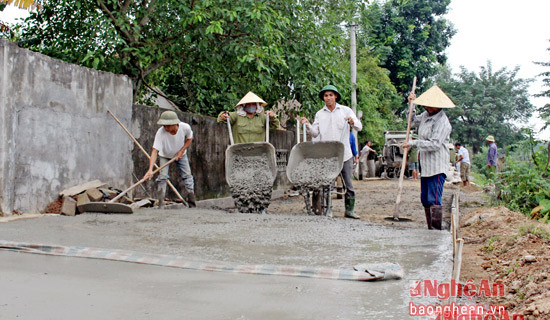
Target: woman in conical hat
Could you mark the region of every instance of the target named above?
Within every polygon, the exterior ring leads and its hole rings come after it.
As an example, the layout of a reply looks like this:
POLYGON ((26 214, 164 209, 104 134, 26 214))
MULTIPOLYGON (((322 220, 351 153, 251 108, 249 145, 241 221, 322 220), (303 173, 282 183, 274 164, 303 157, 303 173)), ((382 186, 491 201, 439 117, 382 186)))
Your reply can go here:
POLYGON ((217 120, 219 122, 225 122, 229 120, 231 124, 234 141, 236 143, 260 142, 265 141, 266 127, 266 116, 270 116, 270 129, 277 129, 279 126, 279 121, 273 111, 264 112, 264 107, 268 104, 252 92, 248 92, 236 105, 236 111, 230 112, 224 111, 219 114, 217 120))
POLYGON ((418 127, 418 138, 409 142, 404 144, 402 148, 416 148, 420 156, 421 176, 421 201, 424 207, 427 223, 429 229, 442 229, 442 196, 443 188, 450 162, 449 146, 449 139, 452 128, 448 119, 443 109, 456 107, 454 104, 439 87, 435 86, 428 90, 415 100, 415 96, 412 92, 408 97, 414 104, 424 106, 425 110, 422 114, 413 117, 411 127, 418 127))

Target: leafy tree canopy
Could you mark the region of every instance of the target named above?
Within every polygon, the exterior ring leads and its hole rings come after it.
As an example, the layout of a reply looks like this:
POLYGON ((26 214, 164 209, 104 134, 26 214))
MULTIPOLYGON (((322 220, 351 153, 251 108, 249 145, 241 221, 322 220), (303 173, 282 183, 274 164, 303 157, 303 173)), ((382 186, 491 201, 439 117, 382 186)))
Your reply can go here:
POLYGON ((520 129, 521 123, 528 120, 535 108, 529 100, 528 86, 531 80, 516 77, 520 67, 509 70, 505 68, 495 71, 489 61, 486 66, 481 67, 479 73, 469 71, 463 67, 458 74, 452 75, 450 71, 443 72, 436 79, 437 83, 456 105, 456 108, 445 110, 453 127, 452 137, 468 146, 472 146, 474 154, 478 152, 484 143, 484 138, 493 134, 500 148, 512 144, 526 138, 520 129))
POLYGON ((415 75, 418 79, 418 87, 422 84, 423 80, 436 74, 439 66, 446 62, 446 57, 444 51, 450 44, 450 39, 456 32, 453 28, 451 23, 442 17, 447 12, 450 0, 390 0, 385 2, 375 1, 368 10, 363 12, 360 22, 364 32, 363 45, 373 51, 381 59, 381 66, 390 71, 390 79, 399 92, 406 93, 411 86, 415 75))
POLYGON ((44 0, 40 11, 33 12, 20 27, 20 44, 58 59, 96 69, 128 75, 134 84, 135 101, 140 101, 150 89, 158 88, 182 110, 208 115, 215 115, 222 110, 233 109, 236 102, 248 91, 253 91, 271 104, 277 101, 295 99, 303 105, 299 115, 310 116, 323 105, 317 93, 325 84, 335 84, 342 92, 345 104, 349 105, 350 91, 348 22, 358 22, 361 30, 358 34, 358 110, 363 111, 364 130, 360 138, 382 143, 384 130, 396 129, 396 111, 404 108, 403 99, 399 98, 394 83, 404 91, 415 75, 428 76, 435 65, 444 61, 443 51, 453 32, 447 22, 438 17, 445 12, 449 1, 392 1, 367 7, 364 1, 354 0, 200 0, 44 0), (402 55, 409 64, 390 62, 402 55))
POLYGON ((307 112, 318 108, 317 90, 327 83, 345 83, 347 72, 338 68, 347 42, 342 31, 342 23, 365 7, 355 0, 296 1, 213 0, 197 1, 163 0, 125 1, 107 0, 45 0, 41 11, 32 13, 22 28, 22 42, 32 49, 62 60, 98 69, 127 75, 133 80, 137 100, 144 84, 159 88, 183 110, 213 115, 221 110, 230 108, 248 91, 253 91, 268 101, 295 98, 303 104, 307 112))
MULTIPOLYGON (((550 70, 546 70, 538 75, 543 78, 543 86, 548 88, 541 93, 534 95, 538 97, 543 97, 550 98, 550 70)), ((550 124, 550 102, 545 105, 538 110, 542 118, 544 119, 546 123, 542 130, 546 129, 550 124)), ((550 67, 550 61, 545 62, 536 62, 534 63, 543 67, 550 67)), ((550 52, 550 47, 546 50, 550 52)))

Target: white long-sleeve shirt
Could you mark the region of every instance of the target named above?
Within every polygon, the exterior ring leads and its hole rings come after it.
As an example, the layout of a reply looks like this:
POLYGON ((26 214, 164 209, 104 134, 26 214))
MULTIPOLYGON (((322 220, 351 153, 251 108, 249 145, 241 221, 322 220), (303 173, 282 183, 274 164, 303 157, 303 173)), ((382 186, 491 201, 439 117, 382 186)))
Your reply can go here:
POLYGON ((351 108, 341 105, 337 103, 333 111, 330 111, 326 105, 316 113, 313 124, 307 124, 306 126, 312 137, 317 138, 318 141, 339 141, 343 142, 345 148, 343 160, 346 161, 353 157, 349 140, 349 128, 344 134, 344 139, 341 141, 342 133, 345 127, 347 127, 345 118, 350 117, 352 118, 354 123, 352 127, 359 131, 362 129, 362 125, 355 115, 351 108))

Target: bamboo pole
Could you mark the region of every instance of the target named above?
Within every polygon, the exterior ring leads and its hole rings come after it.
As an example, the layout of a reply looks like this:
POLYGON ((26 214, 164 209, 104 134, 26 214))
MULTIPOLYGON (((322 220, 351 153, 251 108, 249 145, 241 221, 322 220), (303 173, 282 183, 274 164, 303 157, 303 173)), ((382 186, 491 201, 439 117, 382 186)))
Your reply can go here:
MULTIPOLYGON (((396 202, 394 210, 394 214, 393 218, 395 221, 399 221, 400 206, 401 200, 401 196, 403 188, 403 182, 404 174, 406 166, 406 161, 408 153, 409 148, 404 150, 402 165, 401 163, 401 169, 399 181, 396 202)), ((406 138, 405 142, 408 143, 409 141, 410 131, 413 111, 414 105, 413 101, 409 101, 409 107, 408 120, 406 138)), ((415 93, 416 87, 416 82, 418 78, 414 77, 412 89, 411 93, 415 93)))

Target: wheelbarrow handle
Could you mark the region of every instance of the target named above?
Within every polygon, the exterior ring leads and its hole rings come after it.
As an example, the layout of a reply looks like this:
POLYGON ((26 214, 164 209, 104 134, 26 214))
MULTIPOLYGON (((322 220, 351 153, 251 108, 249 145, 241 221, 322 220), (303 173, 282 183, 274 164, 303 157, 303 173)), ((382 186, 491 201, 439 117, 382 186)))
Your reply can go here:
POLYGON ((266 116, 266 142, 269 143, 269 128, 270 122, 269 111, 266 110, 265 112, 266 116))
POLYGON ((342 131, 341 138, 341 142, 345 144, 346 131, 347 132, 349 132, 350 129, 349 128, 350 126, 348 121, 346 120, 344 127, 342 131))
POLYGON ((229 112, 226 112, 227 116, 226 122, 227 122, 228 131, 230 140, 230 145, 234 145, 234 141, 232 131, 231 125, 230 121, 229 112))
MULTIPOLYGON (((113 203, 120 199, 121 198, 127 193, 132 190, 146 181, 145 178, 143 178, 131 186, 127 189, 123 191, 118 195, 116 197, 109 201, 109 203, 113 203)), ((177 156, 176 156, 160 167, 153 171, 153 175, 157 173, 164 168, 172 163, 177 160, 177 156)))
POLYGON ((301 125, 300 125, 300 121, 301 117, 297 118, 297 124, 296 129, 297 127, 297 143, 300 143, 300 126, 303 126, 302 127, 302 134, 303 132, 302 142, 306 142, 307 138, 306 124, 305 122, 301 125))
POLYGON ((296 134, 297 140, 297 144, 301 143, 300 142, 300 118, 297 118, 297 123, 296 128, 297 132, 296 134))

